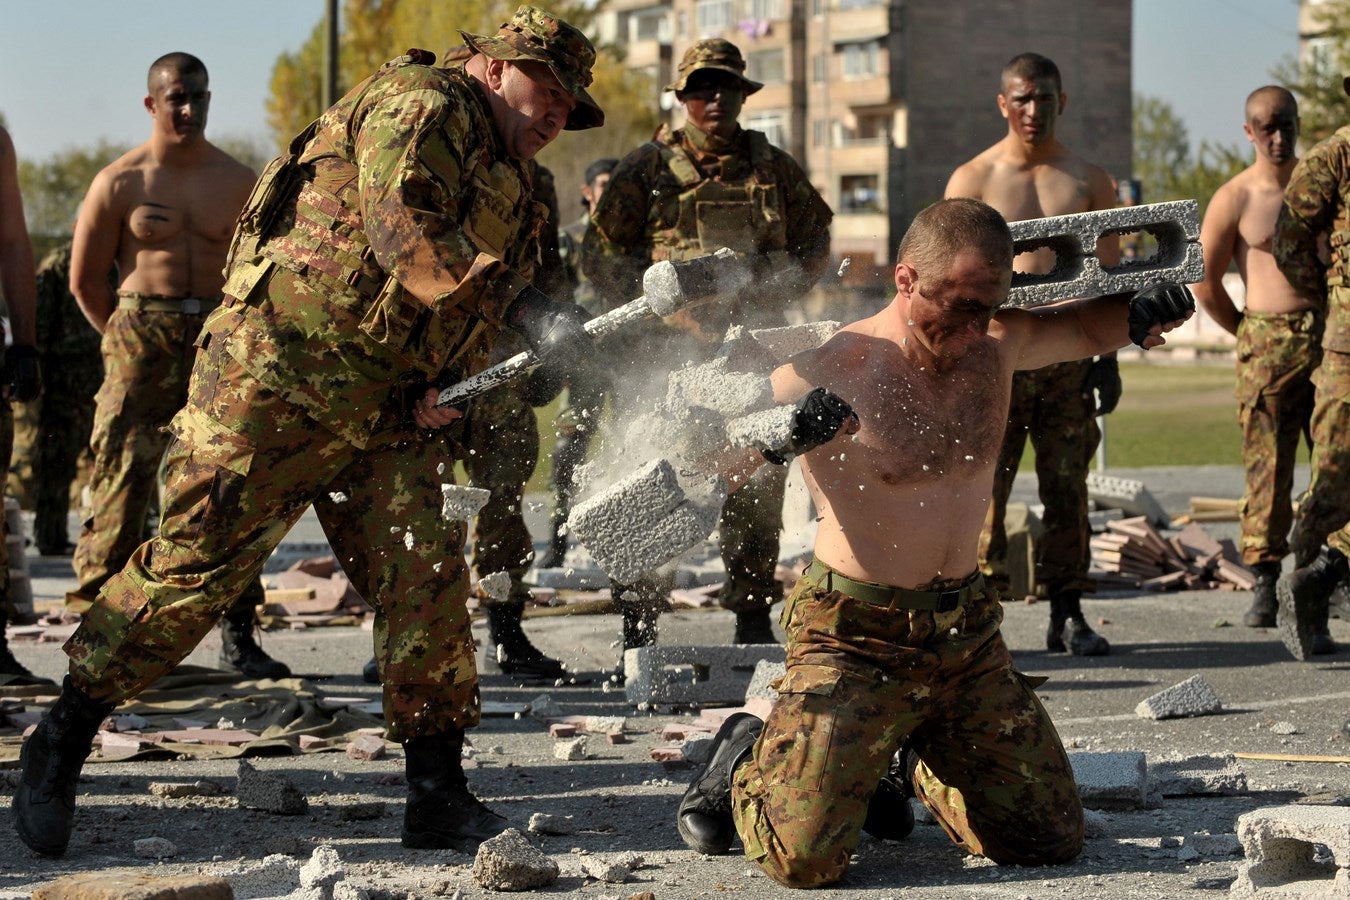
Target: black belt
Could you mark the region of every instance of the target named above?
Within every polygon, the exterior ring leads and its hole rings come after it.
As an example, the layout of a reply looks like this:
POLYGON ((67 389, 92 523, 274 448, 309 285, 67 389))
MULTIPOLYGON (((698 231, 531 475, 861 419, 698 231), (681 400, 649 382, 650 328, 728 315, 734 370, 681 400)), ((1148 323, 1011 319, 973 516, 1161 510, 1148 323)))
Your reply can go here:
POLYGON ((823 578, 824 589, 838 591, 854 599, 874 605, 896 608, 951 612, 984 591, 984 579, 982 574, 977 572, 959 587, 942 591, 917 590, 855 580, 839 574, 827 565, 817 560, 810 563, 803 576, 809 578, 823 578))

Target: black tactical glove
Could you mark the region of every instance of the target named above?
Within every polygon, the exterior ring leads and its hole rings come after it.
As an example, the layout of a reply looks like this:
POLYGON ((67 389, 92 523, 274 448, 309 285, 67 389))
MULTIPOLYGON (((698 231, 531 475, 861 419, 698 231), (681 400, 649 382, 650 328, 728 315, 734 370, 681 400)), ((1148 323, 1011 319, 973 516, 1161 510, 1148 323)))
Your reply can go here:
POLYGON ((1117 360, 1112 357, 1102 357, 1094 361, 1088 371, 1082 385, 1082 393, 1090 397, 1095 389, 1097 396, 1096 408, 1093 416, 1106 415, 1114 411, 1122 395, 1122 385, 1117 360))
POLYGON ((7 397, 20 402, 28 402, 37 398, 42 392, 42 383, 37 349, 31 345, 15 344, 5 349, 3 371, 0 375, 0 386, 4 387, 7 397))
POLYGON ((780 465, 785 464, 792 458, 822 445, 833 439, 849 419, 856 421, 856 415, 846 401, 824 388, 816 387, 798 402, 790 437, 784 446, 760 451, 767 461, 780 465))
POLYGON ((592 339, 583 327, 588 318, 586 311, 576 303, 556 301, 532 286, 526 286, 506 310, 505 323, 526 341, 532 351, 542 362, 541 368, 565 374, 578 366, 592 350, 592 339))
POLYGON ((1163 283, 1140 290, 1129 300, 1128 329, 1130 340, 1142 348, 1152 326, 1165 324, 1187 318, 1195 310, 1195 300, 1186 285, 1171 283, 1163 283))

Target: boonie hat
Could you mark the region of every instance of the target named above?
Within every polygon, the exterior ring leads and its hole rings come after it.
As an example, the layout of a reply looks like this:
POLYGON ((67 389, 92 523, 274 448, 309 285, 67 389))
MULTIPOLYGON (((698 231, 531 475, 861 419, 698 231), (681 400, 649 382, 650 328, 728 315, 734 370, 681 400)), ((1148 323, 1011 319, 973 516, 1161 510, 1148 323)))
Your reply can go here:
POLYGON ((698 40, 686 50, 678 67, 679 79, 664 88, 668 91, 683 91, 691 74, 703 70, 717 70, 731 75, 740 81, 745 95, 753 94, 762 88, 764 84, 745 78, 746 64, 740 50, 731 42, 721 38, 698 40))
POLYGON ((566 130, 582 130, 604 124, 604 112, 586 89, 591 84, 596 52, 590 41, 580 30, 544 10, 523 4, 510 20, 500 26, 496 35, 479 35, 460 30, 460 35, 472 50, 494 59, 511 61, 522 60, 538 61, 547 64, 560 83, 577 101, 564 126, 566 130))

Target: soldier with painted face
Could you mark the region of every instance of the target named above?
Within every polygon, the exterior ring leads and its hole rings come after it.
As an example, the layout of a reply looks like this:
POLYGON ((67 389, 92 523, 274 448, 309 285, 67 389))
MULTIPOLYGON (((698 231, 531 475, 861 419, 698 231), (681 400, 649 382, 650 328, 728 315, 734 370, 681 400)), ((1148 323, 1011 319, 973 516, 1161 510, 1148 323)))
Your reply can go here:
MULTIPOLYGON (((667 87, 685 107, 688 121, 679 129, 663 127, 651 141, 631 153, 615 168, 584 240, 583 268, 607 309, 641 294, 641 274, 653 261, 699 258, 724 246, 743 254, 755 271, 754 289, 734 300, 681 311, 635 340, 625 334, 615 352, 622 360, 613 380, 616 406, 634 408, 641 402, 630 394, 650 379, 643 374, 655 359, 672 366, 712 356, 729 326, 768 327, 785 325, 785 308, 818 281, 828 263, 830 210, 796 162, 759 132, 741 128, 738 119, 744 100, 763 86, 744 77, 745 63, 739 48, 722 38, 696 41, 682 56, 678 80, 667 87)), ((782 596, 782 585, 775 579, 785 471, 778 466, 757 472, 753 484, 736 492, 725 506, 719 529, 727 575, 718 603, 736 613, 735 643, 775 642, 768 608, 782 596)), ((664 604, 669 585, 646 580, 636 586, 615 586, 615 596, 624 597, 624 648, 655 642, 655 615, 664 604)))
POLYGON ((549 365, 564 365, 589 351, 582 309, 549 299, 528 283, 545 214, 532 197, 525 164, 562 131, 602 125, 604 115, 586 90, 596 53, 584 34, 546 12, 525 5, 493 35, 462 35, 474 52, 487 57, 482 76, 431 65, 430 53, 410 52, 360 83, 302 132, 264 172, 238 221, 228 266, 224 301, 205 323, 186 407, 173 419, 162 534, 139 548, 123 571, 113 576, 65 649, 72 662, 60 698, 25 743, 14 803, 18 835, 39 854, 62 854, 73 830, 77 779, 99 723, 115 704, 134 696, 183 659, 256 574, 287 531, 311 504, 351 582, 375 609, 374 640, 389 740, 403 743, 408 786, 401 841, 407 847, 470 850, 507 824, 471 794, 461 762, 465 733, 481 716, 463 554, 465 523, 441 512, 462 448, 458 409, 437 406, 439 387, 482 368, 497 334, 512 329, 549 365))
MULTIPOLYGON (((1275 231, 1273 253, 1282 273, 1299 293, 1316 299, 1325 312, 1321 363, 1313 377, 1315 392, 1311 426, 1313 444, 1311 481, 1290 540, 1296 569, 1277 581, 1277 623, 1283 643, 1297 659, 1304 660, 1317 651, 1318 636, 1325 626, 1333 593, 1347 608, 1347 560, 1350 550, 1350 442, 1350 127, 1346 125, 1308 151, 1295 167, 1286 188, 1275 231), (1323 241, 1330 246, 1330 263, 1323 263, 1323 241)), ((1344 90, 1350 96, 1350 76, 1344 80, 1344 90)))

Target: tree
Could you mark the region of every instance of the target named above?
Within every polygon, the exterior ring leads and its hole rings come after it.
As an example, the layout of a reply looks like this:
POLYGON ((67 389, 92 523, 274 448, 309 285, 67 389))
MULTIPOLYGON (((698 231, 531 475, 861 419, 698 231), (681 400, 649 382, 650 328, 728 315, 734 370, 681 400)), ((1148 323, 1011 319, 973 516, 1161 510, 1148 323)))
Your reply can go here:
POLYGON ((28 229, 38 255, 69 238, 76 214, 92 180, 99 171, 129 149, 126 145, 113 143, 101 138, 95 146, 70 148, 55 154, 43 161, 21 160, 19 167, 20 188, 23 196, 28 229))
POLYGON ((1279 64, 1271 73, 1276 82, 1287 86, 1298 98, 1301 123, 1301 143, 1306 147, 1323 139, 1350 120, 1343 79, 1350 70, 1350 0, 1325 0, 1309 7, 1316 23, 1310 30, 1309 52, 1300 60, 1290 59, 1279 64))
POLYGON ((1180 199, 1194 199, 1199 202, 1201 215, 1216 190, 1250 163, 1250 153, 1241 145, 1203 142, 1193 156, 1186 126, 1167 102, 1158 98, 1136 95, 1133 103, 1134 177, 1140 180, 1143 199, 1146 203, 1180 199))

